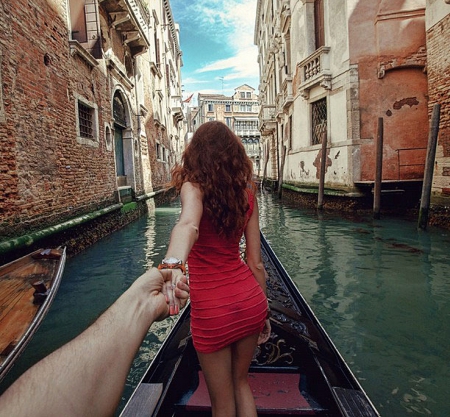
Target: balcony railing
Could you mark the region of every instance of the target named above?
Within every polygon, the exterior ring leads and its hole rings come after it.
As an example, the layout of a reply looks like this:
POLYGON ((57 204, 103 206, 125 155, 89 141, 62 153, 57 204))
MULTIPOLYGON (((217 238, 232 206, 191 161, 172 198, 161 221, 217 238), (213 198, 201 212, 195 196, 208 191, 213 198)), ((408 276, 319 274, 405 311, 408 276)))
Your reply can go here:
POLYGON ((243 137, 250 136, 259 136, 260 133, 258 129, 254 128, 255 129, 236 128, 234 130, 237 136, 243 137))
POLYGON ((299 88, 300 95, 306 99, 309 98, 309 91, 314 87, 319 85, 325 89, 330 90, 331 88, 331 75, 329 57, 330 48, 323 46, 317 50, 311 55, 309 57, 298 64, 301 77, 299 88))
POLYGON ((281 93, 282 93, 281 98, 281 104, 284 111, 285 111, 289 108, 293 101, 292 81, 292 77, 286 77, 284 81, 283 81, 281 93))
POLYGON ((182 103, 181 96, 172 96, 171 99, 171 110, 173 115, 178 121, 183 120, 184 117, 183 112, 183 107, 182 103))
POLYGON ((261 105, 260 110, 259 117, 260 131, 262 135, 268 135, 274 132, 277 126, 276 117, 276 105, 261 105))

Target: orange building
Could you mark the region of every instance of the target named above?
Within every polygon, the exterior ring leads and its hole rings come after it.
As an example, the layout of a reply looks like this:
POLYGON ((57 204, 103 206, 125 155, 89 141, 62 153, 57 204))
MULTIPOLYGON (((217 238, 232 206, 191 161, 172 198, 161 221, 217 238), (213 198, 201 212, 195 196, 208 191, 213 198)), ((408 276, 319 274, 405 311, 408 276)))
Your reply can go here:
POLYGON ((326 189, 343 196, 371 195, 376 173, 376 144, 379 117, 383 119, 384 137, 382 174, 382 191, 411 192, 411 204, 417 204, 423 175, 428 133, 428 98, 426 66, 425 0, 397 0, 353 1, 343 0, 281 1, 277 10, 272 10, 272 1, 258 0, 254 42, 259 49, 262 147, 270 156, 268 172, 285 184, 309 192, 319 187, 322 158, 326 158, 324 180, 326 189), (326 155, 322 155, 322 142, 327 140, 326 155))

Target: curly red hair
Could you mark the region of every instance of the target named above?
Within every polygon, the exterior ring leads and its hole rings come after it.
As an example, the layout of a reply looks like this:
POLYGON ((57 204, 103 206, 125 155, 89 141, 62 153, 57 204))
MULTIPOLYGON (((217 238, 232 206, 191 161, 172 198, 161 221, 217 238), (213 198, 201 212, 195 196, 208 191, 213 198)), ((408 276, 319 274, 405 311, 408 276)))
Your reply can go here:
POLYGON ((196 131, 183 154, 181 165, 176 165, 172 171, 172 184, 179 193, 184 182, 191 182, 199 186, 203 194, 203 203, 204 211, 209 215, 217 233, 230 237, 240 237, 246 221, 246 214, 249 206, 246 189, 250 186, 254 194, 256 189, 253 179, 253 165, 246 153, 241 141, 224 123, 217 121, 211 121, 201 125, 196 131))

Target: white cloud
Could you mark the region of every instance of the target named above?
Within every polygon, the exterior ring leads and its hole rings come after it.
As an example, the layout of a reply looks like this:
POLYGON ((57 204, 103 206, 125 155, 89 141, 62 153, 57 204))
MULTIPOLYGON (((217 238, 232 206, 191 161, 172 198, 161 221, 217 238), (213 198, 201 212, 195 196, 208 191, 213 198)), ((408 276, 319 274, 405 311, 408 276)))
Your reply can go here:
MULTIPOLYGON (((212 41, 218 45, 222 45, 224 53, 220 59, 202 64, 195 70, 194 74, 206 76, 219 72, 225 80, 244 80, 243 82, 250 83, 257 87, 259 80, 259 70, 257 62, 257 48, 253 43, 254 38, 255 16, 257 0, 229 0, 225 3, 221 0, 197 0, 193 1, 179 0, 172 0, 172 4, 176 3, 177 12, 175 19, 181 22, 188 22, 212 41)), ((195 79, 183 79, 183 84, 198 85, 202 81, 195 79)))
POLYGON ((197 71, 202 72, 219 70, 227 68, 233 68, 237 71, 242 71, 250 65, 256 66, 257 51, 256 47, 253 43, 256 6, 256 0, 230 0, 226 2, 215 0, 198 0, 187 4, 183 3, 181 7, 179 18, 183 20, 188 18, 195 21, 196 28, 207 36, 214 39, 218 44, 225 43, 226 49, 233 51, 233 56, 208 64, 197 71), (245 61, 241 64, 238 62, 243 59, 245 61))

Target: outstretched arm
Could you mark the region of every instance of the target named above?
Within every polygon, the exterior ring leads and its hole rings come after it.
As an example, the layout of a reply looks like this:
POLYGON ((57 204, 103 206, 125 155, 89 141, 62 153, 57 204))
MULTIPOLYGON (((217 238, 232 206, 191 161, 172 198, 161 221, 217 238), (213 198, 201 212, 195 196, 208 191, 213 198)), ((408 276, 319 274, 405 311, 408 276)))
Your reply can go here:
MULTIPOLYGON (((152 268, 139 277, 125 293, 92 325, 77 337, 36 364, 17 380, 0 398, 0 416, 33 416, 38 417, 83 416, 111 416, 117 408, 130 367, 137 351, 151 324, 155 321, 164 319, 169 313, 169 305, 163 293, 164 285, 172 285, 172 271, 162 271, 152 268)), ((181 278, 174 292, 181 300, 184 307, 188 297, 188 289, 185 279, 181 278)))
POLYGON ((182 209, 179 220, 172 230, 166 257, 174 257, 186 262, 190 251, 197 239, 199 234, 199 226, 203 211, 202 193, 199 187, 189 182, 187 182, 182 185, 180 196, 182 209))

